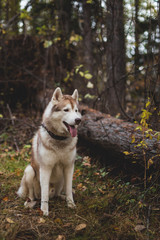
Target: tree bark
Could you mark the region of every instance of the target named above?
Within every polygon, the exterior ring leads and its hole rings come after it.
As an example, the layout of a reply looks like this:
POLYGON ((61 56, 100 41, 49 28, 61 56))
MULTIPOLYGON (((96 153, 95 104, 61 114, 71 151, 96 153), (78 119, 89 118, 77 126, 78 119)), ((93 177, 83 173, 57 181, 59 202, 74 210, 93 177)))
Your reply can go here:
POLYGON ((139 22, 138 18, 139 12, 139 0, 135 0, 135 57, 134 61, 135 67, 135 81, 137 81, 138 77, 139 73, 138 75, 139 65, 139 28, 138 30, 139 26, 139 22))
MULTIPOLYGON (((81 105, 80 109, 83 116, 82 118, 82 122, 79 127, 79 134, 80 138, 85 140, 95 146, 98 146, 107 151, 112 153, 119 154, 125 158, 129 160, 136 159, 143 161, 143 151, 142 147, 135 147, 143 138, 143 133, 139 130, 135 130, 138 125, 133 123, 127 122, 123 120, 112 117, 110 115, 104 114, 98 111, 82 106, 81 105), (135 141, 132 140, 135 139, 135 141)), ((154 136, 155 131, 152 134, 152 139, 146 139, 147 148, 145 150, 146 159, 154 158, 159 153, 160 147, 160 141, 158 141, 156 136, 154 136)))
POLYGON ((106 113, 110 113, 111 115, 115 115, 119 113, 123 114, 124 110, 125 85, 126 80, 125 76, 126 72, 125 67, 125 45, 124 28, 123 5, 123 0, 108 0, 107 3, 107 78, 105 96, 105 111, 106 113))
POLYGON ((92 38, 91 21, 91 8, 90 4, 85 1, 87 0, 83 0, 83 9, 84 27, 83 37, 84 49, 84 56, 85 70, 88 70, 92 75, 93 71, 93 64, 92 47, 92 38))

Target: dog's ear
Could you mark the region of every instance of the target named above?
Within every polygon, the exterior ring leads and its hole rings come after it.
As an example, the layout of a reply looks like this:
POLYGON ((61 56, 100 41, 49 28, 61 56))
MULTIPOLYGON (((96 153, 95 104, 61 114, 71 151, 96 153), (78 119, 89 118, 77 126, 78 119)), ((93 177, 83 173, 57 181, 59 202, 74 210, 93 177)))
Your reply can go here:
POLYGON ((72 95, 72 98, 76 100, 77 104, 78 102, 78 91, 79 90, 75 89, 72 95))
POLYGON ((54 92, 52 97, 52 101, 59 101, 62 97, 63 95, 61 90, 58 86, 58 88, 56 88, 54 92))

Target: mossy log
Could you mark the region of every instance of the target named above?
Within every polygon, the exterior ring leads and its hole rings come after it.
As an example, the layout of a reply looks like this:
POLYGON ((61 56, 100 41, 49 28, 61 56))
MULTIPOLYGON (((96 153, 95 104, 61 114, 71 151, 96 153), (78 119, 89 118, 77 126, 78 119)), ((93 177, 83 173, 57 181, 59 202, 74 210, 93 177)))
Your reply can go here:
POLYGON ((85 106, 80 106, 80 110, 82 115, 82 121, 79 127, 79 133, 80 139, 85 140, 94 146, 93 151, 96 147, 100 147, 113 155, 118 153, 126 159, 139 159, 143 160, 145 155, 146 159, 156 159, 156 157, 159 157, 160 147, 160 141, 157 140, 157 136, 155 136, 155 131, 151 132, 151 138, 145 138, 145 140, 147 147, 143 148, 142 146, 138 147, 137 146, 143 139, 143 134, 141 130, 136 130, 137 124, 118 119, 107 114, 102 113, 93 109, 91 109, 85 106))

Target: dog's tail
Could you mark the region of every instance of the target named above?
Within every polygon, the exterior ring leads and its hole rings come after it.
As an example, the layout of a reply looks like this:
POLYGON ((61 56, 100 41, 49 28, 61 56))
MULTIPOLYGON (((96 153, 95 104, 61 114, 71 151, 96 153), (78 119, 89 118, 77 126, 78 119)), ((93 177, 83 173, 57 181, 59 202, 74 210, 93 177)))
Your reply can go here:
POLYGON ((20 186, 17 192, 17 195, 22 198, 25 198, 27 195, 29 191, 29 188, 30 184, 33 184, 33 180, 35 176, 35 173, 31 165, 28 165, 25 170, 24 173, 23 177, 22 178, 20 186))

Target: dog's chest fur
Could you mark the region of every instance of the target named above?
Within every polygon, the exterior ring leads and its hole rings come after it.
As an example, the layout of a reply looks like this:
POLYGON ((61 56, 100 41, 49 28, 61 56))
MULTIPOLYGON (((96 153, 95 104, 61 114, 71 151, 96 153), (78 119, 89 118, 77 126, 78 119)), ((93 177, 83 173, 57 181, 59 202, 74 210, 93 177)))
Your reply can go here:
POLYGON ((61 141, 58 141, 51 138, 43 129, 39 129, 35 136, 33 140, 33 145, 32 152, 33 150, 32 159, 32 165, 39 167, 39 164, 48 165, 51 167, 58 163, 59 164, 65 165, 74 160, 76 153, 76 149, 77 137, 74 138, 70 137, 65 140, 61 141))

